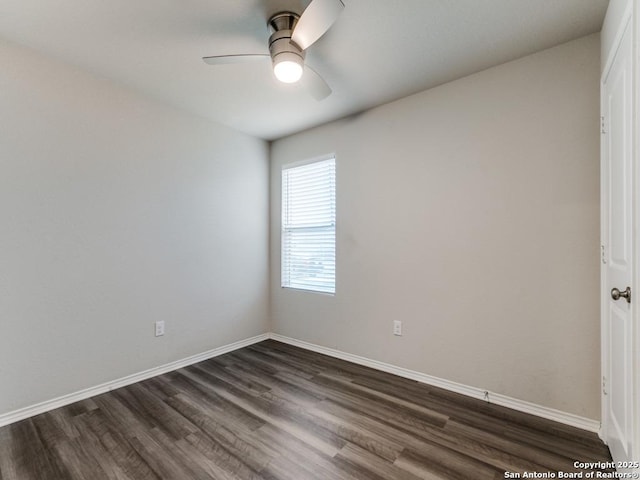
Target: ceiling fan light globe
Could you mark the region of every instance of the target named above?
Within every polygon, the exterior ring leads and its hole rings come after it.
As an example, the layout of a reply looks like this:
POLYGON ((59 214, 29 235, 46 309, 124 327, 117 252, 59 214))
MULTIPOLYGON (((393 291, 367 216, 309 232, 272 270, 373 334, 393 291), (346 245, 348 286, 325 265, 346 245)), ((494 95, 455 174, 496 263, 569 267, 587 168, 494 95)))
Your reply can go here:
POLYGON ((278 80, 284 83, 295 83, 301 79, 303 73, 303 69, 302 65, 298 62, 290 60, 285 60, 275 64, 273 68, 274 74, 278 80))

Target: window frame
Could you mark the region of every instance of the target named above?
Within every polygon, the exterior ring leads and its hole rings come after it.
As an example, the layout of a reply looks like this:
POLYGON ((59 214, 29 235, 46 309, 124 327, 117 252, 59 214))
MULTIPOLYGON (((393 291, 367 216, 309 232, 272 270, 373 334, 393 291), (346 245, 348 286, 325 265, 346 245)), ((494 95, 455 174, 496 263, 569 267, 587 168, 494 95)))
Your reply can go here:
MULTIPOLYGON (((280 248, 281 252, 280 265, 280 282, 282 290, 288 290, 318 294, 324 295, 335 296, 337 288, 337 216, 336 212, 337 208, 337 159, 335 153, 332 153, 321 156, 299 161, 288 163, 281 166, 280 177, 281 184, 280 193, 281 206, 280 207, 280 248), (333 281, 331 290, 302 287, 291 282, 289 273, 289 281, 285 283, 285 261, 288 256, 285 252, 286 248, 286 232, 295 228, 285 226, 285 210, 287 207, 284 196, 285 192, 284 178, 285 171, 327 161, 333 161, 333 195, 332 199, 333 217, 333 222, 332 226, 333 234, 333 281)), ((298 227, 299 231, 311 227, 298 227)))

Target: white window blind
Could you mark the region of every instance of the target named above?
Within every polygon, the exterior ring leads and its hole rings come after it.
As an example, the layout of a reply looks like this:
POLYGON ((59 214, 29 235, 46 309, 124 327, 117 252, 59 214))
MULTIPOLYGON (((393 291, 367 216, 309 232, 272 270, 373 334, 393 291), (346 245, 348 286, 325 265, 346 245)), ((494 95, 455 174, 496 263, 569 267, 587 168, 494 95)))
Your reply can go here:
POLYGON ((296 167, 282 169, 282 286, 287 287, 335 294, 335 229, 336 225, 335 176, 335 158, 320 161, 296 167))

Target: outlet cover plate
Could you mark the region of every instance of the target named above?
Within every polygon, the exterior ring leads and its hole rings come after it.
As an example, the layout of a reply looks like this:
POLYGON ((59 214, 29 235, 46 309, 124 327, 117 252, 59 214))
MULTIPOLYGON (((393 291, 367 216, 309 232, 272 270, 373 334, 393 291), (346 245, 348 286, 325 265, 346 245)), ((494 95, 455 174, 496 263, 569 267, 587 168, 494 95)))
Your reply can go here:
POLYGON ((398 320, 395 320, 393 323, 393 334, 397 336, 402 336, 402 322, 398 320))
POLYGON ((158 321, 156 322, 155 323, 155 335, 156 337, 165 335, 165 322, 163 321, 158 321))

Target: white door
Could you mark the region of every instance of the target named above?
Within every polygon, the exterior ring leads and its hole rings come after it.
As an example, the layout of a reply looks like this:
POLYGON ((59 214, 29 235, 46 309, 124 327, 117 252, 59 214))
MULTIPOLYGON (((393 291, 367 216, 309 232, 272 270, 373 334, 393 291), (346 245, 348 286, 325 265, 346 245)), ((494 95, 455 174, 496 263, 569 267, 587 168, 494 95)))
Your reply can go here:
POLYGON ((633 152, 632 147, 633 105, 632 34, 631 23, 627 22, 626 29, 617 48, 614 59, 603 77, 602 94, 602 113, 603 117, 601 142, 602 154, 602 231, 603 265, 602 328, 603 344, 603 430, 605 438, 615 461, 630 461, 634 455, 633 448, 634 435, 633 374, 632 361, 633 307, 640 297, 632 287, 634 252, 632 241, 632 180, 633 152))

